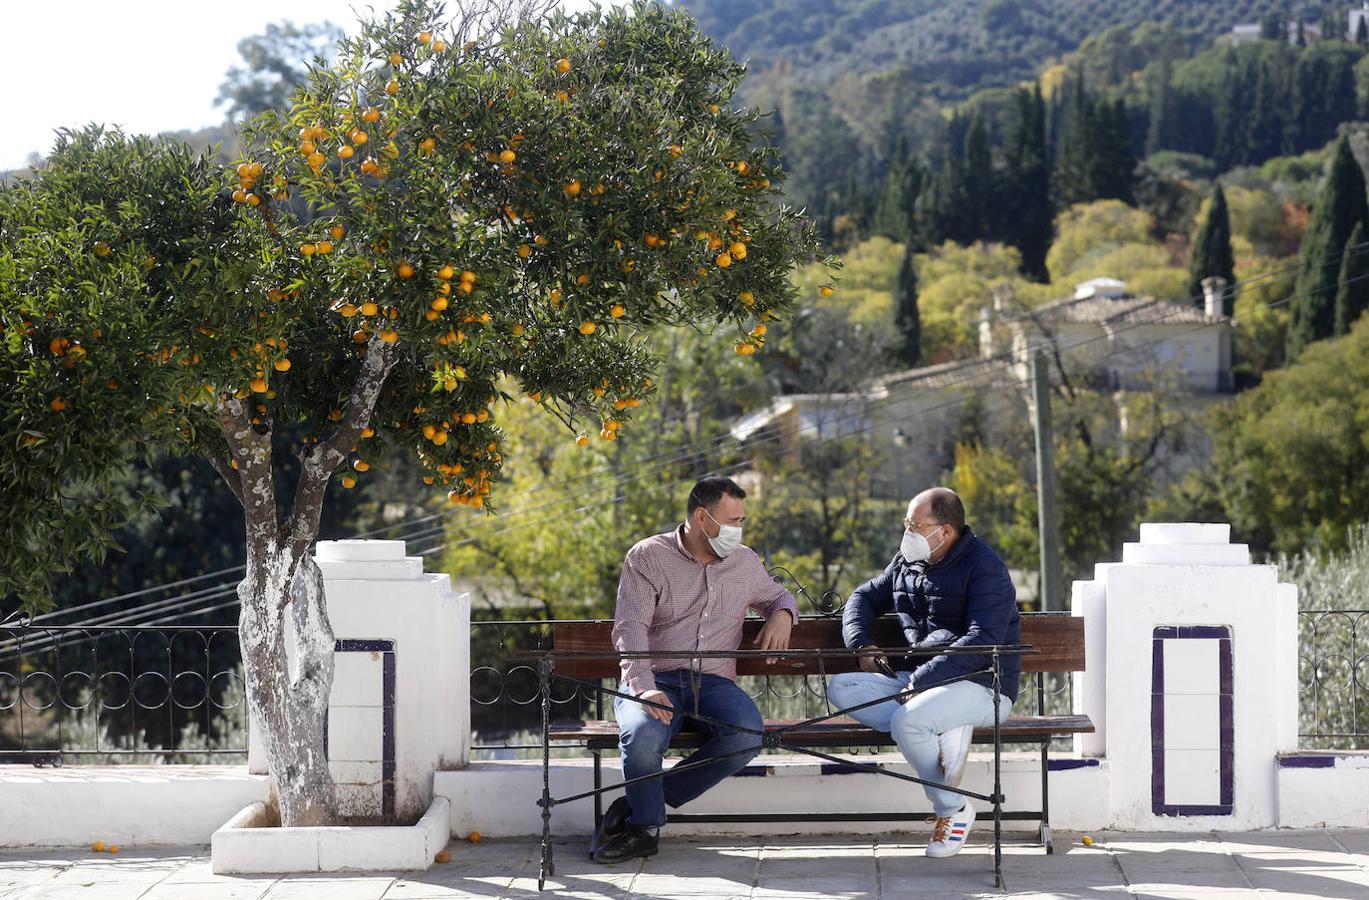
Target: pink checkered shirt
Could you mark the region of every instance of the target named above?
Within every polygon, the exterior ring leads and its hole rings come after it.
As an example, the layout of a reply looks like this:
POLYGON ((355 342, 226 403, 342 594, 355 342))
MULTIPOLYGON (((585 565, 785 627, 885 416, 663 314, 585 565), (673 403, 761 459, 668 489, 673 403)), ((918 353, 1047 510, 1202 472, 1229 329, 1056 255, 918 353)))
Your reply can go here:
MULTIPOLYGON (((618 652, 709 650, 720 651, 739 649, 747 609, 752 609, 764 617, 784 608, 798 621, 796 599, 770 576, 757 553, 744 545, 727 558, 705 564, 694 558, 683 545, 682 527, 644 539, 631 548, 625 558, 619 585, 612 638, 618 652)), ((634 696, 655 689, 654 671, 688 668, 692 661, 682 659, 622 660, 622 682, 634 696)), ((735 680, 735 659, 711 658, 697 661, 695 670, 735 680)))

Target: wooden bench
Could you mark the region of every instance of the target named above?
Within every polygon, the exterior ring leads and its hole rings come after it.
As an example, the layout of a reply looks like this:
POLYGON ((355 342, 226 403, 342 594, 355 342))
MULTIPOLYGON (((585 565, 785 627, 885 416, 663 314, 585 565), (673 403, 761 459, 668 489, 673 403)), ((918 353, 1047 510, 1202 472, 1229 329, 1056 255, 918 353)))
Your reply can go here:
MULTIPOLYGON (((1021 617, 1022 642, 1036 651, 1021 655, 1021 672, 1034 677, 1035 715, 1012 715, 1000 725, 1000 744, 1040 746, 1041 809, 1004 811, 1001 818, 1040 822, 1040 840, 1048 853, 1052 852, 1049 818, 1049 778, 1048 749, 1052 738, 1095 731, 1088 716, 1045 714, 1046 676, 1085 670, 1083 619, 1062 613, 1027 613, 1021 617)), ((599 694, 596 720, 552 721, 548 731, 551 743, 581 743, 594 755, 595 819, 596 829, 602 816, 601 793, 602 788, 601 753, 618 749, 617 722, 603 719, 603 693, 599 694)), ((843 718, 786 730, 784 741, 794 746, 826 748, 895 746, 889 734, 868 729, 852 720, 843 718)), ((738 675, 785 677, 829 675, 858 670, 858 661, 850 656, 809 657, 768 661, 759 657, 738 659, 738 675)), ((850 811, 838 813, 809 812, 757 814, 670 814, 669 822, 803 821, 905 821, 922 819, 927 813, 875 813, 850 811)), ((612 651, 610 621, 560 623, 553 627, 554 651, 612 651)), ((791 633, 791 649, 829 649, 842 647, 841 621, 828 618, 802 619, 791 633)), ((617 680, 621 671, 617 660, 610 658, 556 658, 553 671, 558 676, 588 680, 617 680)), ((907 645, 895 619, 886 616, 877 622, 872 637, 882 648, 896 649, 907 645)), ((705 737, 699 732, 681 731, 671 743, 672 748, 696 748, 705 737)), ((750 648, 763 622, 749 619, 744 628, 743 648, 750 648)), ((993 728, 980 728, 974 732, 974 743, 993 743, 993 728)), ((1014 707, 1019 711, 1032 704, 1025 685, 1014 707)), ((767 732, 794 725, 792 721, 766 720, 767 732)))

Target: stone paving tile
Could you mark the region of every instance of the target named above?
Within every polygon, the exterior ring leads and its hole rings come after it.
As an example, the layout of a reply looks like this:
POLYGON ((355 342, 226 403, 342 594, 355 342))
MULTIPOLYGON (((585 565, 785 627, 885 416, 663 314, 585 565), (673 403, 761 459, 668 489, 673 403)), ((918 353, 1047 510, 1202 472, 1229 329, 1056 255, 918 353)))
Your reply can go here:
POLYGON ((872 897, 877 894, 876 880, 873 875, 835 873, 829 869, 826 877, 814 876, 795 878, 779 878, 767 879, 763 876, 751 895, 762 900, 789 898, 796 900, 820 900, 824 898, 855 898, 872 897))
POLYGON ((168 884, 164 882, 151 888, 137 900, 260 900, 271 886, 271 882, 244 883, 240 882, 214 883, 184 883, 168 884))
POLYGON ((380 900, 397 879, 393 876, 383 877, 363 877, 359 875, 355 877, 295 877, 281 880, 266 892, 264 900, 314 900, 326 897, 330 900, 380 900))

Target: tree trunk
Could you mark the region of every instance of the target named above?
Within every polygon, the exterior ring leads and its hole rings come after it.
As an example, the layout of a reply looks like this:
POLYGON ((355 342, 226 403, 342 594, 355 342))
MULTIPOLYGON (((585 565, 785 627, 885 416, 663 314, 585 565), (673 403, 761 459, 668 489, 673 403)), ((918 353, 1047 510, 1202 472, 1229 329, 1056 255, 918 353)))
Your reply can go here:
POLYGON ((322 575, 316 562, 306 554, 292 561, 287 550, 276 550, 250 569, 238 592, 242 598, 240 633, 248 703, 254 725, 258 728, 271 770, 282 826, 330 825, 335 819, 335 787, 328 767, 324 737, 325 720, 334 670, 334 639, 324 600, 322 575), (287 635, 283 611, 288 594, 292 628, 287 635), (289 657, 286 651, 287 637, 291 643, 289 657))
POLYGON ((393 347, 375 338, 368 347, 344 415, 325 439, 301 449, 301 469, 289 516, 281 521, 276 503, 269 416, 264 426, 255 428, 243 398, 221 395, 217 416, 227 444, 228 459, 210 455, 210 460, 243 506, 246 524, 246 572, 238 588, 240 602, 240 639, 248 707, 263 744, 283 827, 330 825, 336 820, 336 792, 325 753, 325 719, 333 680, 335 639, 326 609, 322 572, 308 552, 318 534, 323 501, 330 476, 345 460, 372 414, 382 386, 397 357, 393 347), (284 627, 287 607, 291 617, 291 630, 284 627))

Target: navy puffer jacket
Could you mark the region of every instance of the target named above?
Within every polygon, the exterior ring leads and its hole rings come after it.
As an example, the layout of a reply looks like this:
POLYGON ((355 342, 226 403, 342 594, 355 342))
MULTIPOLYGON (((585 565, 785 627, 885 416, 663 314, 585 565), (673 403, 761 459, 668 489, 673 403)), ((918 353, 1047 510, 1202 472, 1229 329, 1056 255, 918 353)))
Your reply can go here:
MULTIPOLYGON (((896 613, 909 646, 946 644, 957 647, 1020 643, 1021 635, 1015 590, 1007 568, 997 553, 966 527, 945 558, 935 564, 907 563, 899 553, 884 572, 857 588, 846 603, 843 616, 843 637, 847 647, 854 650, 871 643, 870 632, 876 618, 891 612, 896 613)), ((913 671, 916 687, 929 687, 991 666, 989 655, 940 655, 929 658, 889 658, 894 669, 913 671)), ((1002 694, 1015 702, 1019 688, 1020 658, 1015 654, 1002 654, 1002 694)), ((970 680, 992 687, 992 674, 986 671, 970 680)))

